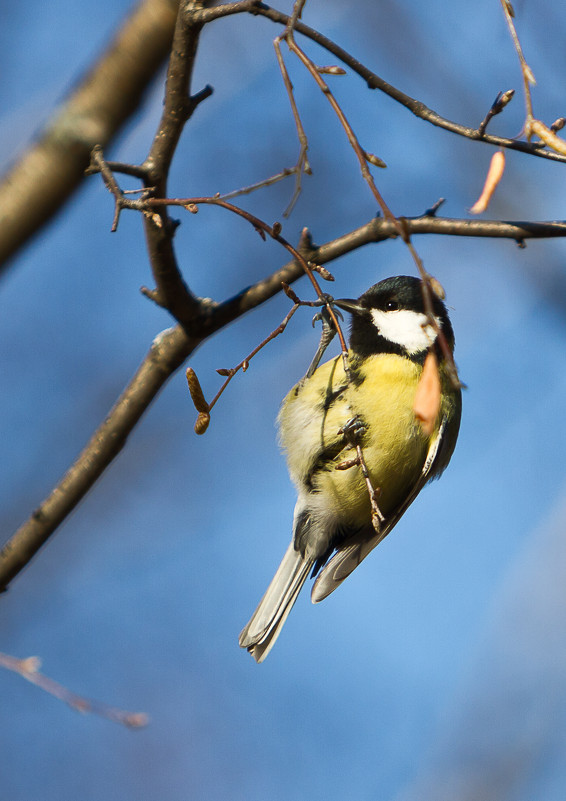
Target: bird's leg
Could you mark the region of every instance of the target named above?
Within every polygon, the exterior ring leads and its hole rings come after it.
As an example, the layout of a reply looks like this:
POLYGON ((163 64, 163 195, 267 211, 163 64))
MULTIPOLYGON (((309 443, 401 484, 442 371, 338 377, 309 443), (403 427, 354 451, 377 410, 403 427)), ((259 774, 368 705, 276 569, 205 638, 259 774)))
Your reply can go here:
POLYGON ((337 465, 336 469, 344 470, 355 466, 359 466, 365 481, 371 503, 372 523, 373 527, 377 534, 381 533, 381 528, 385 518, 380 509, 377 500, 381 492, 380 488, 374 488, 369 473, 363 454, 362 448, 359 441, 366 431, 366 425, 360 416, 356 415, 348 420, 339 431, 356 450, 356 457, 342 462, 337 465))

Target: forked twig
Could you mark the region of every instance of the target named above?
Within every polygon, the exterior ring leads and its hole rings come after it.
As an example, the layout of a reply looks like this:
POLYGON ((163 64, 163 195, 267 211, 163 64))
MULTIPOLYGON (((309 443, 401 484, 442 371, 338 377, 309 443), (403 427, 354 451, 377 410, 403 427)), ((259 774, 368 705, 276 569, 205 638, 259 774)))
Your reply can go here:
POLYGON ((187 380, 192 400, 198 413, 197 420, 194 427, 197 434, 204 434, 210 421, 210 412, 234 377, 241 369, 244 373, 248 368, 250 360, 270 342, 282 333, 300 305, 312 305, 295 302, 291 309, 276 329, 275 329, 235 367, 229 368, 220 368, 215 371, 226 379, 210 403, 206 401, 199 381, 193 368, 188 367, 186 373, 187 380))
POLYGON ((187 380, 192 400, 199 414, 195 426, 195 432, 202 435, 207 430, 210 419, 210 412, 226 389, 229 383, 239 371, 246 372, 252 359, 270 342, 284 332, 290 320, 298 309, 303 306, 311 307, 319 307, 328 303, 328 299, 315 301, 301 301, 296 294, 286 283, 282 282, 283 291, 293 302, 293 306, 277 327, 238 364, 231 368, 220 368, 215 371, 226 379, 210 403, 206 401, 199 381, 193 368, 189 367, 186 372, 187 380))

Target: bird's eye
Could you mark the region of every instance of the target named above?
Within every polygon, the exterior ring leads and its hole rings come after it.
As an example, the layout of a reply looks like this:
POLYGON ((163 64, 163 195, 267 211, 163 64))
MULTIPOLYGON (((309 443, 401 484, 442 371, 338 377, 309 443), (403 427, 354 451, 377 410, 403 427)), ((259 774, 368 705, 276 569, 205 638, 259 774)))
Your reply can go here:
POLYGON ((386 311, 395 311, 399 309, 399 305, 397 301, 393 300, 389 300, 386 304, 386 311))

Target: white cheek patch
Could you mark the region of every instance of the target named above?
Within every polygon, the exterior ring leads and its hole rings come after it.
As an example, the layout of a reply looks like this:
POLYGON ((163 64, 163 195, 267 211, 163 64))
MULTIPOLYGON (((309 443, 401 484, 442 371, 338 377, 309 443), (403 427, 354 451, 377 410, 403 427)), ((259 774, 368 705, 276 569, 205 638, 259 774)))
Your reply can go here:
MULTIPOLYGON (((371 314, 373 322, 381 335, 386 339, 403 347, 409 354, 413 355, 426 349, 434 343, 436 338, 436 333, 426 314, 405 309, 390 311, 385 311, 377 309, 372 309, 371 314)), ((436 324, 441 328, 441 322, 439 318, 435 317, 436 324)))

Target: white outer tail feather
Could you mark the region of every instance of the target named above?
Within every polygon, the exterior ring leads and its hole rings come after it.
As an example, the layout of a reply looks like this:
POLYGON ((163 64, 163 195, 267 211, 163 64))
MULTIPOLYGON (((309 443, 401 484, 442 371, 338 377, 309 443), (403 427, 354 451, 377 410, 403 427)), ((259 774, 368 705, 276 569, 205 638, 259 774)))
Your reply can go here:
POLYGON ((239 641, 240 646, 247 648, 258 663, 264 660, 275 643, 283 625, 314 565, 314 559, 305 559, 294 547, 291 542, 275 575, 250 620, 240 634, 239 641))

